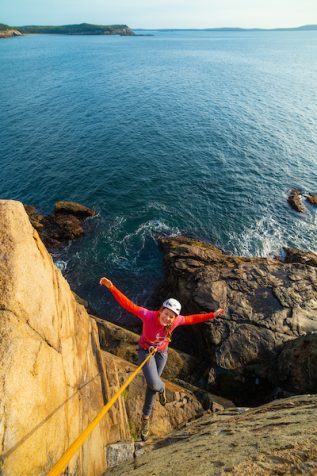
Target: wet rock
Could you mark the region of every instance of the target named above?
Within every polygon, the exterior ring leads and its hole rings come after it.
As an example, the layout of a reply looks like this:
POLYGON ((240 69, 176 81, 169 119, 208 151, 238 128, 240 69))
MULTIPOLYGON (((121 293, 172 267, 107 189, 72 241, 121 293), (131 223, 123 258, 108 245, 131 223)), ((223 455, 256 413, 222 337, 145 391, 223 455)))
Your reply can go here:
POLYGON ((59 246, 65 242, 78 238, 84 235, 84 230, 81 221, 77 217, 70 215, 61 215, 51 215, 44 217, 42 221, 44 228, 41 234, 41 237, 46 245, 49 247, 55 247, 59 246))
POLYGON ((317 195, 310 193, 306 198, 308 202, 312 204, 312 205, 316 205, 317 207, 317 195))
POLYGON ((272 386, 277 382, 272 380, 275 359, 283 344, 315 329, 316 309, 317 269, 314 264, 317 257, 314 253, 287 252, 286 263, 279 259, 227 256, 213 245, 182 237, 159 239, 164 253, 166 273, 166 296, 172 295, 183 303, 183 314, 204 313, 222 306, 226 311, 224 316, 198 325, 179 328, 173 337, 180 349, 185 340, 187 351, 207 361, 206 375, 209 382, 208 390, 234 400, 238 404, 250 404, 250 397, 254 398, 258 395, 265 399, 273 390, 272 386), (193 270, 191 264, 193 260, 202 263, 193 270), (293 255, 294 262, 288 262, 293 255))
POLYGON ((54 214, 44 215, 38 212, 38 211, 35 207, 28 205, 23 205, 29 217, 32 226, 39 232, 40 236, 44 243, 49 249, 61 247, 68 241, 82 237, 85 233, 84 223, 83 219, 95 215, 95 211, 77 203, 71 202, 57 202, 54 214))
POLYGON ((81 204, 76 202, 66 201, 59 201, 55 203, 55 207, 54 208, 55 214, 63 213, 76 216, 82 218, 92 217, 96 215, 96 211, 81 204))
MULTIPOLYGON (((300 263, 306 265, 317 267, 317 256, 315 253, 309 252, 303 252, 299 250, 289 247, 285 247, 283 248, 286 254, 284 259, 285 263, 300 263)), ((292 275, 292 280, 294 280, 294 275, 292 275)))
POLYGON ((306 210, 302 203, 301 196, 301 192, 297 190, 293 189, 290 193, 288 198, 288 202, 292 207, 295 210, 299 212, 304 213, 306 210))

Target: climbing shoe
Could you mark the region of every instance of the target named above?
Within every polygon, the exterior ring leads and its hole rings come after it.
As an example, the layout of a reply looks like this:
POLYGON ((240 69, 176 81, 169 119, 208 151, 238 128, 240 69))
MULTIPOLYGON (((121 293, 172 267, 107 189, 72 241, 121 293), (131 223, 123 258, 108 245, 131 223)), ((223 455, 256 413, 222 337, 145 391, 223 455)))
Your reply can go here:
POLYGON ((145 419, 142 415, 141 424, 141 437, 143 441, 146 441, 148 439, 149 433, 150 423, 150 419, 145 419))
POLYGON ((165 387, 164 386, 164 390, 160 392, 159 393, 159 401, 162 406, 165 406, 167 402, 166 397, 165 387))

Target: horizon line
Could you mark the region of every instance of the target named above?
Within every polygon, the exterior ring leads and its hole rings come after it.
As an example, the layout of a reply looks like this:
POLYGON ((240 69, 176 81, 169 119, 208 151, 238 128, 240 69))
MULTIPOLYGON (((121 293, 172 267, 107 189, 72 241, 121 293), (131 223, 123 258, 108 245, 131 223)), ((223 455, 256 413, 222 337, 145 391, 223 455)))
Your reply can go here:
MULTIPOLYGON (((285 26, 265 27, 247 26, 249 27, 231 26, 217 26, 195 27, 196 26, 188 27, 134 27, 130 26, 131 29, 134 30, 160 31, 165 30, 259 30, 298 29, 310 27, 317 27, 317 23, 310 23, 294 26, 285 26)), ((38 24, 30 23, 22 25, 11 25, 13 24, 3 22, 4 25, 17 27, 15 28, 26 26, 64 26, 75 25, 88 24, 98 26, 108 26, 119 25, 118 23, 90 23, 83 21, 79 23, 50 24, 40 23, 38 24)), ((120 23, 120 25, 128 26, 128 23, 120 23)))

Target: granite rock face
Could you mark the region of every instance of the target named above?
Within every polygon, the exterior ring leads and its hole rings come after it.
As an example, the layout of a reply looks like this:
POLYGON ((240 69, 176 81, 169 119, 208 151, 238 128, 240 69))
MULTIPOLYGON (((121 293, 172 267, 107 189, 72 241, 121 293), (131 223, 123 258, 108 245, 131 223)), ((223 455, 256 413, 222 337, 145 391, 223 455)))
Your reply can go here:
MULTIPOLYGON (((111 374, 118 379, 117 372, 113 359, 108 358, 106 367, 100 350, 96 323, 88 315, 84 307, 77 303, 67 283, 53 262, 37 233, 32 227, 21 203, 1 200, 0 205, 0 349, 0 473, 4 476, 27 476, 45 474, 59 458, 85 427, 93 420, 104 404, 113 394, 111 374)), ((108 415, 102 420, 81 449, 73 458, 68 468, 68 475, 98 476, 106 469, 105 444, 131 439, 124 404, 122 398, 108 415)))
MULTIPOLYGON (((317 330, 317 278, 316 255, 299 253, 296 258, 293 252, 291 262, 283 262, 279 259, 259 258, 246 258, 226 255, 219 249, 212 245, 182 237, 161 238, 160 242, 165 256, 166 278, 166 295, 171 294, 182 302, 185 313, 207 312, 222 306, 227 311, 223 317, 194 326, 188 326, 186 330, 188 350, 195 355, 207 360, 209 367, 211 391, 216 390, 220 383, 228 383, 228 377, 233 385, 232 390, 239 401, 239 397, 243 398, 243 392, 256 391, 264 380, 272 381, 272 371, 276 357, 286 342, 317 330), (225 374, 215 372, 219 368, 228 370, 225 374)), ((227 388, 225 396, 233 397, 227 388)))

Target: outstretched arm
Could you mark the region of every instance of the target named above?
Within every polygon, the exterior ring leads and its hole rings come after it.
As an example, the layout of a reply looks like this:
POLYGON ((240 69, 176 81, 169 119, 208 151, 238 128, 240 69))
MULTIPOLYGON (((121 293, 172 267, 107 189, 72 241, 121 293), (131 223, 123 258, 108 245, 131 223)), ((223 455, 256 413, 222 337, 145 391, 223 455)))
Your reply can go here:
POLYGON ((213 319, 224 314, 225 310, 220 308, 215 311, 216 312, 212 312, 205 314, 196 314, 185 316, 184 317, 184 321, 179 325, 190 325, 195 324, 209 320, 213 319))
POLYGON ((116 288, 110 280, 104 277, 102 279, 101 277, 99 284, 108 288, 109 290, 121 306, 129 312, 130 312, 140 318, 140 312, 142 308, 141 307, 136 305, 123 294, 120 290, 116 288))

